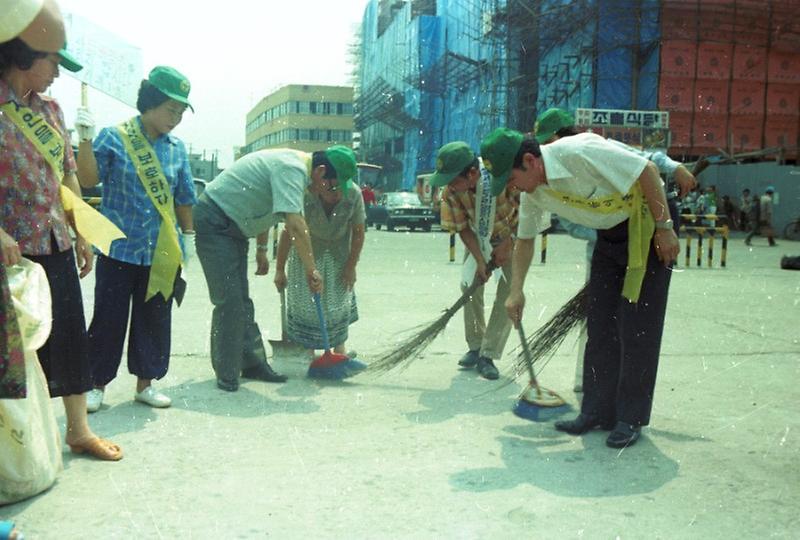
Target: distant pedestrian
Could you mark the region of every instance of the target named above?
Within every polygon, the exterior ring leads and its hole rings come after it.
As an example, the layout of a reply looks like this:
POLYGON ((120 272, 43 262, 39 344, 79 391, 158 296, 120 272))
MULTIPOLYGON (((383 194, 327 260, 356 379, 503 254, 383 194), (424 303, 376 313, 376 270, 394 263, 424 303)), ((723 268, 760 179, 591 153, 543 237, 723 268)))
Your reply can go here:
POLYGON ((254 152, 241 158, 214 179, 199 198, 194 215, 197 237, 197 253, 203 268, 213 309, 211 324, 211 358, 219 389, 232 392, 238 390, 240 377, 273 382, 284 382, 286 377, 274 371, 268 362, 260 331, 254 319, 254 305, 250 296, 247 270, 249 239, 256 237, 256 275, 267 275, 269 269, 268 250, 268 234, 273 225, 282 219, 302 264, 304 277, 311 293, 323 293, 323 279, 317 268, 307 223, 303 216, 305 189, 312 185, 325 190, 356 175, 355 155, 351 149, 343 146, 333 146, 311 154, 289 149, 273 149, 254 152))
POLYGON ((738 228, 738 213, 735 208, 733 203, 728 195, 723 195, 721 207, 722 213, 725 217, 721 219, 721 223, 727 225, 729 229, 734 230, 738 228))
POLYGON ((777 245, 774 239, 774 231, 772 225, 774 201, 773 203, 774 188, 770 186, 765 189, 765 194, 761 196, 758 203, 759 211, 757 224, 745 238, 745 244, 749 246, 752 238, 757 232, 768 239, 769 246, 773 247, 777 245))
POLYGON ((751 197, 751 193, 749 189, 745 188, 742 192, 739 209, 739 228, 743 231, 748 231, 753 224, 754 223, 750 220, 753 207, 753 198, 751 197))
POLYGON ((182 300, 181 268, 194 252, 194 232, 192 208, 196 201, 193 179, 184 142, 170 134, 180 123, 186 109, 191 107, 188 100, 190 84, 185 76, 171 67, 157 65, 141 83, 136 103, 140 114, 116 126, 103 128, 94 138, 94 122, 87 108, 79 108, 75 129, 79 133, 78 174, 83 187, 103 186, 101 212, 126 233, 126 238, 114 241, 108 255, 97 254, 94 312, 88 333, 94 387, 87 395, 87 407, 90 413, 100 409, 106 387, 117 375, 127 334, 127 362, 129 372, 137 377, 134 400, 152 407, 163 408, 171 406, 171 398, 154 388, 151 381, 165 377, 169 367, 173 299, 182 300))
POLYGON ((372 188, 370 184, 365 184, 361 189, 361 193, 364 205, 367 206, 373 206, 376 202, 376 198, 375 193, 372 188))

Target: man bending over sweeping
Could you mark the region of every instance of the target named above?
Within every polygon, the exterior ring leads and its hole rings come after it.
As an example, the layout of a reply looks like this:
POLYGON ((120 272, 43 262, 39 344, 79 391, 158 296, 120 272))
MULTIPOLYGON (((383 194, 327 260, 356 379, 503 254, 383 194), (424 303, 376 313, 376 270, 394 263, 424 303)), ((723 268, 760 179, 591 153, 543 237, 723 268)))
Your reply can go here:
POLYGON ((556 422, 555 428, 577 436, 598 427, 612 431, 606 442, 609 447, 620 448, 634 444, 640 436, 641 427, 649 423, 663 328, 671 266, 679 252, 679 244, 673 228, 661 179, 654 164, 591 133, 567 137, 541 147, 535 139, 506 128, 497 128, 482 141, 481 152, 485 168, 493 175, 492 192, 498 193, 509 187, 524 192, 520 202, 519 235, 512 262, 512 281, 506 307, 509 317, 516 326, 521 320, 525 301, 523 285, 533 255, 534 243, 542 214, 551 211, 576 223, 598 230, 598 240, 594 251, 588 288, 587 340, 581 412, 574 420, 556 422))
POLYGON ((250 238, 257 237, 256 275, 267 275, 269 268, 268 255, 268 231, 275 223, 282 219, 302 264, 306 281, 311 293, 322 293, 323 280, 317 269, 306 222, 303 215, 305 189, 311 185, 326 189, 336 184, 339 171, 355 171, 355 161, 351 149, 341 146, 334 146, 312 154, 288 149, 276 149, 257 151, 242 157, 213 180, 199 198, 195 209, 196 251, 203 268, 213 309, 211 332, 211 358, 219 389, 233 392, 239 389, 239 376, 271 382, 284 382, 286 377, 275 372, 267 362, 266 353, 259 329, 254 320, 254 306, 248 292, 247 261, 250 238))
POLYGON ((508 295, 511 277, 511 256, 518 218, 519 194, 510 195, 505 189, 494 197, 491 192, 491 177, 467 143, 459 141, 449 143, 440 148, 437 157, 436 170, 429 180, 431 187, 445 187, 441 201, 441 228, 457 232, 466 248, 461 283, 462 293, 477 279, 484 284, 492 275, 486 268, 492 261, 503 276, 498 279, 496 295, 488 326, 484 319, 483 286, 476 290, 464 307, 465 334, 468 351, 457 363, 464 369, 476 368, 481 376, 489 380, 498 379, 498 371, 493 362, 501 357, 512 326, 503 307, 508 295))

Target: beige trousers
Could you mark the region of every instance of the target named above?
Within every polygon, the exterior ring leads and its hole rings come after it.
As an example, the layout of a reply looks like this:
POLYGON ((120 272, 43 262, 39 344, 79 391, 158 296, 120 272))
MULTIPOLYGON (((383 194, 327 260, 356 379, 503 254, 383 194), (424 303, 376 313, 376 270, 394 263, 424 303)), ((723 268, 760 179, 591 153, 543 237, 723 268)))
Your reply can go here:
MULTIPOLYGON (((502 268, 502 277, 498 282, 495 298, 487 327, 484 314, 484 293, 485 285, 478 288, 463 308, 466 340, 469 350, 479 350, 479 354, 494 360, 500 360, 512 326, 504 305, 510 290, 511 270, 512 266, 510 259, 502 268)), ((462 285, 462 293, 469 287, 462 285)), ((491 284, 494 278, 486 283, 491 284)))

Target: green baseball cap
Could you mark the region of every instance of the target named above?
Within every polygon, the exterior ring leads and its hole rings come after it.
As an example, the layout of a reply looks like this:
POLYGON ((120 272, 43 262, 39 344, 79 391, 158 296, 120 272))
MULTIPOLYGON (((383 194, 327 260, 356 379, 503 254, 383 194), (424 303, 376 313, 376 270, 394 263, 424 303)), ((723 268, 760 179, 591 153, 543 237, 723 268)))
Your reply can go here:
POLYGON ((462 141, 456 141, 443 145, 438 152, 436 162, 436 170, 431 176, 428 181, 430 186, 437 187, 441 187, 447 185, 467 167, 475 161, 475 155, 467 143, 462 141))
POLYGON ((534 128, 534 135, 536 139, 540 144, 544 144, 560 130, 567 127, 571 127, 575 125, 574 117, 568 111, 558 108, 549 108, 538 116, 534 128))
POLYGON ((331 163, 335 170, 340 189, 344 190, 348 188, 348 183, 356 174, 357 169, 356 162, 356 157, 354 152, 351 148, 341 145, 334 145, 325 150, 326 157, 331 163))
POLYGON ((170 98, 185 104, 194 112, 192 105, 188 102, 188 97, 191 87, 189 80, 182 74, 173 68, 166 66, 157 66, 151 70, 148 76, 148 81, 160 91, 170 98))
POLYGON ((511 173, 514 160, 521 146, 524 137, 522 133, 506 128, 497 128, 484 138, 481 143, 481 156, 484 168, 492 174, 492 193, 495 197, 500 194, 505 188, 511 173))
POLYGON ((83 69, 83 65, 73 56, 67 51, 67 46, 65 42, 65 46, 61 48, 58 53, 61 59, 59 64, 63 67, 69 71, 73 72, 77 72, 83 69))

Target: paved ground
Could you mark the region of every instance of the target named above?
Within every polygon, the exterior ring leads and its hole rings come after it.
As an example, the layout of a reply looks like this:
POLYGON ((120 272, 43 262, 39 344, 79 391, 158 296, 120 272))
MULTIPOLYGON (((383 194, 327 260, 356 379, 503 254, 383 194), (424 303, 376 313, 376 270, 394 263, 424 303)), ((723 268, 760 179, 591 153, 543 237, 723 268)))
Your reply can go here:
MULTIPOLYGON (((101 463, 64 454, 66 468, 53 488, 38 497, 0 509, 0 519, 15 519, 29 538, 404 538, 797 538, 800 477, 798 442, 800 273, 779 270, 780 254, 800 252, 800 243, 768 248, 761 238, 748 250, 739 238, 729 245, 728 269, 679 268, 673 279, 652 422, 639 444, 622 452, 606 448, 602 431, 578 439, 556 432, 550 423, 527 422, 510 413, 521 387, 516 384, 487 393, 498 386, 455 368, 465 348, 460 316, 410 369, 375 379, 355 378, 343 383, 319 384, 304 378, 305 365, 297 359, 275 359, 276 367, 292 377, 284 386, 248 381, 236 395, 216 390, 208 356, 209 303, 198 264, 189 269, 190 291, 185 306, 175 311, 172 368, 159 386, 174 398, 173 408, 156 411, 132 402, 134 379, 125 372, 110 386, 106 406, 90 419, 97 432, 122 444, 127 455, 121 463, 101 463)), ((350 346, 367 359, 389 347, 397 331, 430 321, 458 297, 459 265, 448 263, 446 234, 369 231, 357 286, 361 319, 352 329, 350 346)), ((528 328, 545 319, 579 288, 584 276, 582 243, 558 234, 550 237, 547 265, 536 264, 528 281, 528 328)), ((576 340, 570 337, 540 378, 577 405, 572 389, 576 340)), ((263 333, 279 337, 277 297, 270 278, 251 282, 263 333)), ((93 282, 90 276, 83 285, 90 310, 93 282)), ((509 367, 513 333, 501 369, 509 367)), ((61 403, 55 402, 60 423, 64 422, 61 403)))

